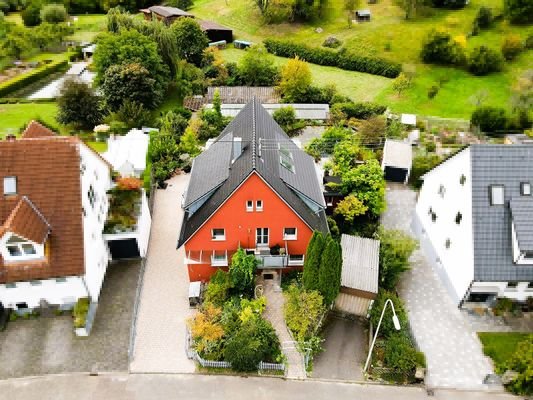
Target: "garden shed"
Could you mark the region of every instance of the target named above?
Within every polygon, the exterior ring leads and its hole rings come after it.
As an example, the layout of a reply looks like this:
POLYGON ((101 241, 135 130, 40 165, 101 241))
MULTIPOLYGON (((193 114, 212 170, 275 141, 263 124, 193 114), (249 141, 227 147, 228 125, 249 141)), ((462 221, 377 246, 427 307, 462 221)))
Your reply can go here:
POLYGON ((335 302, 335 308, 342 312, 359 316, 367 316, 368 311, 377 295, 378 291, 379 255, 379 250, 380 242, 377 240, 349 235, 343 234, 341 238, 342 256, 343 262, 341 276, 341 285, 340 292, 335 302))
POLYGON ((416 126, 417 120, 417 118, 415 114, 401 114, 400 121, 402 124, 412 126, 416 126))
POLYGON ((226 43, 231 43, 233 40, 233 33, 232 29, 221 25, 215 22, 211 21, 201 20, 197 20, 201 28, 206 34, 210 42, 226 41, 226 43))
POLYGON ((362 9, 364 10, 357 10, 355 13, 356 20, 361 22, 362 21, 370 21, 371 18, 371 14, 370 10, 366 9, 362 9))
POLYGON ((410 143, 396 140, 386 139, 383 152, 382 169, 384 171, 385 179, 389 181, 407 184, 412 166, 412 148, 410 143))

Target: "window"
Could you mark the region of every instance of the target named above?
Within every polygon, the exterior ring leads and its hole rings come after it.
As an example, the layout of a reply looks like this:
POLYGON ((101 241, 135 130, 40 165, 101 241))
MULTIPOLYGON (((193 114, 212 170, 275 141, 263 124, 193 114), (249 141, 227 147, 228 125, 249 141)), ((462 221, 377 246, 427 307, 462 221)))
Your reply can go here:
POLYGON ((529 282, 527 286, 527 289, 533 289, 533 281, 531 282, 529 282))
POLYGON ((27 309, 29 308, 27 303, 26 302, 22 302, 20 303, 16 303, 16 305, 17 309, 27 309))
POLYGON ((80 167, 80 171, 82 175, 83 175, 86 170, 86 165, 82 162, 80 167))
POLYGON ((428 213, 431 218, 432 222, 436 222, 437 218, 437 217, 436 213, 431 209, 433 208, 430 208, 428 213))
POLYGON ((466 176, 463 174, 462 174, 459 181, 461 185, 464 185, 466 181, 466 176))
POLYGON ((289 255, 289 265, 303 265, 304 261, 304 255, 289 255))
POLYGON ((5 284, 6 289, 13 289, 17 287, 15 283, 6 283, 6 286, 5 284))
POLYGON ((446 239, 445 244, 446 249, 449 249, 451 245, 451 241, 448 237, 448 239, 446 239))
POLYGON ((212 229, 212 240, 225 240, 225 230, 222 228, 214 228, 216 229, 212 229))
POLYGON ((502 185, 491 185, 490 188, 490 204, 493 205, 503 205, 504 203, 504 186, 502 185))
POLYGON ((459 225, 461 222, 462 218, 462 214, 459 212, 458 212, 455 219, 455 223, 459 225))
POLYGON ((4 195, 13 195, 17 193, 17 178, 14 176, 7 176, 9 177, 4 177, 3 187, 4 191, 4 195))
POLYGON ((439 187, 438 194, 442 197, 440 198, 444 198, 444 197, 446 190, 444 186, 442 185, 440 185, 439 187))
POLYGON ((296 240, 297 238, 297 229, 295 228, 284 228, 283 235, 283 239, 286 240, 296 240))
POLYGON ((93 186, 91 184, 88 193, 88 198, 91 205, 94 209, 94 207, 96 201, 96 197, 93 186))
POLYGON ((524 254, 524 258, 530 260, 532 260, 533 258, 533 252, 531 251, 526 251, 522 254, 524 254))
POLYGON ((256 231, 256 244, 259 245, 268 245, 269 241, 269 228, 257 228, 256 231))
POLYGON ((295 173, 295 171, 292 152, 285 146, 281 144, 279 146, 279 150, 280 164, 288 170, 293 173, 295 173))
POLYGON ((68 280, 64 277, 59 277, 55 279, 56 283, 66 283, 67 281, 68 280))
POLYGON ((252 212, 253 210, 253 202, 252 200, 248 200, 246 203, 246 211, 248 212, 252 212))
POLYGON ((510 289, 512 290, 517 288, 518 284, 518 282, 508 282, 506 288, 506 289, 510 289))
POLYGON ((15 235, 12 235, 6 243, 7 252, 10 258, 34 258, 37 254, 37 250, 34 244, 22 238, 15 235))
POLYGON ((256 211, 262 211, 263 209, 263 204, 262 200, 257 200, 256 203, 256 211))
POLYGON ((531 196, 531 186, 529 182, 522 182, 520 185, 520 191, 522 196, 531 196))
POLYGON ((33 286, 41 286, 42 284, 42 282, 37 280, 33 280, 35 281, 30 281, 30 285, 33 286))

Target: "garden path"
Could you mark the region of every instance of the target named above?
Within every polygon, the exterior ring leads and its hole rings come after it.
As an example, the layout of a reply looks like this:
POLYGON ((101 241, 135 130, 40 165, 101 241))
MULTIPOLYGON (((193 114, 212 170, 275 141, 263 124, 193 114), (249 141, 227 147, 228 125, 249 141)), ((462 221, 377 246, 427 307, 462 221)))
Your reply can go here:
POLYGON ((296 347, 297 343, 292 338, 286 325, 283 311, 284 305, 284 297, 281 289, 277 283, 272 280, 266 280, 264 284, 264 294, 267 300, 266 309, 263 316, 273 325, 282 346, 282 351, 286 358, 287 362, 287 369, 286 378, 303 379, 307 378, 303 357, 296 347))

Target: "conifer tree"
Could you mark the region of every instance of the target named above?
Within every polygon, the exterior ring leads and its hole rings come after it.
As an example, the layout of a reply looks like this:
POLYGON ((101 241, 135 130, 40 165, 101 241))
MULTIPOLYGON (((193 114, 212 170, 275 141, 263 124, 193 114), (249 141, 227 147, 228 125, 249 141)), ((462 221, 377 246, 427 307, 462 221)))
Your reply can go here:
POLYGON ((325 239, 323 234, 319 231, 315 231, 308 245, 304 262, 303 279, 303 285, 306 290, 316 290, 318 286, 319 266, 320 268, 322 254, 325 244, 325 239))

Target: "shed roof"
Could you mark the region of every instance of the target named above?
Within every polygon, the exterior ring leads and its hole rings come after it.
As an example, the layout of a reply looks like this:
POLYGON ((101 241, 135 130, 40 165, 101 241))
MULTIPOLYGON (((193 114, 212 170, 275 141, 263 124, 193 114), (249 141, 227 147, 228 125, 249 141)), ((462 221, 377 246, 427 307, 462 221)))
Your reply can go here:
POLYGON ((341 286, 373 293, 378 293, 379 258, 379 252, 380 242, 377 240, 349 235, 343 234, 341 238, 342 255, 343 261, 341 277, 341 286))
POLYGON ((274 87, 263 87, 241 86, 220 86, 218 87, 208 87, 208 90, 206 98, 206 103, 213 103, 215 91, 218 89, 222 103, 235 104, 247 104, 255 98, 260 104, 271 103, 281 103, 281 98, 274 87))
POLYGON ((401 123, 407 125, 411 125, 415 126, 416 124, 417 119, 415 114, 401 114, 401 120, 400 118, 401 123))
POLYGON ((156 5, 157 6, 152 6, 146 9, 140 10, 145 13, 153 12, 154 13, 166 18, 169 17, 181 17, 179 16, 193 17, 193 15, 185 11, 175 7, 164 6, 160 6, 156 5))
POLYGON ((370 10, 366 9, 360 9, 362 10, 357 10, 356 13, 358 16, 371 16, 371 14, 370 10))
POLYGON ((386 139, 383 152, 383 158, 382 165, 400 168, 410 169, 412 165, 412 148, 410 144, 406 142, 388 139, 386 139))
POLYGON ((203 20, 197 20, 198 24, 199 22, 200 28, 204 31, 209 31, 213 30, 220 31, 232 31, 232 29, 221 25, 213 21, 203 20))

